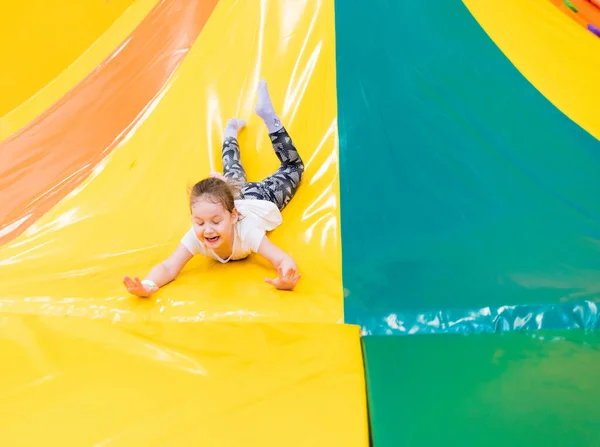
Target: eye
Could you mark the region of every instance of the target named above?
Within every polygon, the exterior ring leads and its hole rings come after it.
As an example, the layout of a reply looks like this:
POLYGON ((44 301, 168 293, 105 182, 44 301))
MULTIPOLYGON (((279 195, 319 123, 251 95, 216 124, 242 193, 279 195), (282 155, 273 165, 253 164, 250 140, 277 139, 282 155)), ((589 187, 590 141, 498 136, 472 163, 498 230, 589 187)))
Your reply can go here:
POLYGON ((220 221, 213 221, 213 224, 216 225, 220 224, 222 222, 220 221))

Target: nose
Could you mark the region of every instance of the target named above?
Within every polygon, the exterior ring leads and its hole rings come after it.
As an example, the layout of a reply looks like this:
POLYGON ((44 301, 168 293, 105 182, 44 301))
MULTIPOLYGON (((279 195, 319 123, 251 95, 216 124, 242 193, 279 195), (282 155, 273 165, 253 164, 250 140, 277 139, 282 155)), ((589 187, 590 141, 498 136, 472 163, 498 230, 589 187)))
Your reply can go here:
POLYGON ((210 237, 216 235, 216 233, 213 228, 209 226, 210 227, 205 228, 204 233, 205 236, 209 236, 210 237))

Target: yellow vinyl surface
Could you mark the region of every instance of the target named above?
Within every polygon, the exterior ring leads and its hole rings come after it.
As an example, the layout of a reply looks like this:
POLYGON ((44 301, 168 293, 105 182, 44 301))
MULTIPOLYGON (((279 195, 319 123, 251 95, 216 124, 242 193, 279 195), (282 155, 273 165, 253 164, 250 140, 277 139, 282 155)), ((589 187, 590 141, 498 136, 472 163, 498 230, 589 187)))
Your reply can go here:
POLYGON ((0 32, 2 68, 0 72, 0 116, 2 116, 32 95, 57 75, 85 51, 134 0, 89 0, 85 1, 75 0, 48 1, 44 0, 23 0, 0 2, 0 32))
POLYGON ((11 23, 10 27, 0 28, 3 40, 10 39, 9 32, 17 26, 22 27, 31 20, 43 20, 42 25, 53 28, 50 36, 39 31, 29 34, 21 32, 22 48, 14 42, 5 48, 19 61, 15 65, 5 64, 0 72, 0 84, 7 95, 0 100, 0 142, 25 125, 48 108, 113 52, 133 30, 143 17, 157 4, 158 0, 124 0, 114 1, 97 0, 86 2, 63 0, 59 8, 55 2, 35 0, 35 4, 43 9, 28 9, 33 2, 7 2, 0 5, 5 14, 1 18, 11 23), (81 15, 73 27, 58 27, 52 13, 58 17, 58 25, 67 20, 75 21, 75 12, 81 15), (48 63, 39 64, 40 57, 48 57, 53 55, 48 63), (10 9, 19 9, 19 18, 10 15, 10 9), (71 15, 63 13, 63 7, 73 11, 71 15), (71 35, 75 32, 80 33, 78 39, 71 35), (82 33, 88 34, 80 39, 82 33), (122 15, 115 17, 122 10, 122 15), (47 51, 52 45, 52 52, 47 51))
POLYGON ((259 321, 342 322, 343 314, 339 220, 338 163, 337 147, 333 7, 311 2, 285 8, 282 0, 271 3, 220 1, 192 49, 168 84, 145 110, 145 115, 84 183, 16 239, 0 248, 0 281, 3 285, 0 311, 127 320, 149 319, 156 321, 246 320, 259 321), (221 170, 221 144, 224 125, 228 117, 237 116, 249 122, 239 137, 243 163, 250 181, 263 179, 279 166, 262 120, 253 113, 259 77, 266 78, 273 102, 304 160, 306 169, 301 188, 283 212, 284 224, 271 234, 272 239, 295 258, 303 277, 293 294, 277 291, 263 279, 274 274, 272 267, 256 257, 224 265, 198 256, 187 265, 179 278, 146 301, 129 296, 121 281, 124 275, 145 275, 151 267, 169 255, 191 225, 187 188, 214 170, 221 170))
MULTIPOLYGON (((364 376, 359 327, 343 325, 335 75, 334 2, 278 0, 253 1, 220 0, 183 62, 106 154, 88 178, 20 235, 0 247, 0 445, 123 446, 336 446, 369 446, 364 376), (276 275, 273 269, 258 257, 223 265, 208 259, 194 258, 177 279, 147 300, 129 295, 121 282, 125 275, 145 275, 151 267, 170 254, 190 226, 187 188, 214 170, 221 171, 221 143, 226 119, 236 116, 248 121, 239 137, 243 162, 250 181, 261 180, 279 166, 263 123, 253 112, 259 78, 266 78, 273 103, 306 164, 305 176, 297 194, 283 212, 284 222, 269 237, 295 258, 303 276, 294 292, 280 292, 263 280, 276 275)), ((103 97, 93 105, 102 111, 103 97)), ((106 95, 122 94, 107 87, 106 95)))
POLYGON ((600 85, 598 75, 600 71, 600 40, 594 35, 562 12, 547 0, 462 0, 470 12, 498 47, 523 75, 551 102, 566 115, 596 138, 600 138, 600 115, 597 110, 600 93, 600 85))
POLYGON ((183 323, 138 323, 130 325, 116 325, 80 319, 60 319, 53 317, 0 317, 0 342, 3 358, 0 368, 0 445, 15 447, 36 445, 89 447, 96 446, 124 447, 139 446, 149 447, 186 446, 226 447, 337 446, 368 447, 365 398, 360 391, 364 386, 358 328, 345 325, 224 323, 189 324, 183 323))

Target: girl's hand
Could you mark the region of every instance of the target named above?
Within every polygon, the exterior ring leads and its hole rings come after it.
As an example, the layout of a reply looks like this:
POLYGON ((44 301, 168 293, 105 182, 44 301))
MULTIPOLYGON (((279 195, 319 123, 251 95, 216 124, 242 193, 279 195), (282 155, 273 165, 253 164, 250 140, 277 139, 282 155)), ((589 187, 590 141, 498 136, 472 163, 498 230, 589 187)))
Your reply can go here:
POLYGON ((262 256, 271 263, 278 273, 278 277, 273 279, 269 278, 265 278, 265 281, 280 290, 292 290, 301 276, 298 272, 297 266, 293 258, 271 242, 269 238, 265 235, 262 240, 258 249, 257 253, 262 256))
POLYGON ((130 293, 139 297, 149 297, 150 295, 158 290, 158 287, 154 287, 148 286, 143 285, 140 280, 137 276, 133 279, 126 275, 123 282, 129 293, 130 293))
POLYGON ((274 279, 269 278, 265 278, 265 281, 280 290, 292 290, 296 286, 297 282, 301 275, 297 273, 297 269, 293 266, 286 267, 282 265, 278 269, 278 277, 274 279))

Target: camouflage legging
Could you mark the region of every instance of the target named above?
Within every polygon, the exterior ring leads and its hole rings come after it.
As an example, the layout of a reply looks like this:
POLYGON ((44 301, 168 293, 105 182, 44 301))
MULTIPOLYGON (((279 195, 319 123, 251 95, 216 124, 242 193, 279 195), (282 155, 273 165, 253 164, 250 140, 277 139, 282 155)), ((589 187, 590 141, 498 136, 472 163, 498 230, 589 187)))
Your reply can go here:
POLYGON ((304 170, 304 164, 285 128, 282 128, 269 135, 276 154, 281 164, 276 172, 261 182, 247 182, 245 171, 241 163, 239 143, 235 137, 228 137, 224 139, 222 150, 223 173, 225 177, 242 185, 240 198, 266 200, 274 202, 281 211, 287 205, 294 195, 301 180, 304 170))

